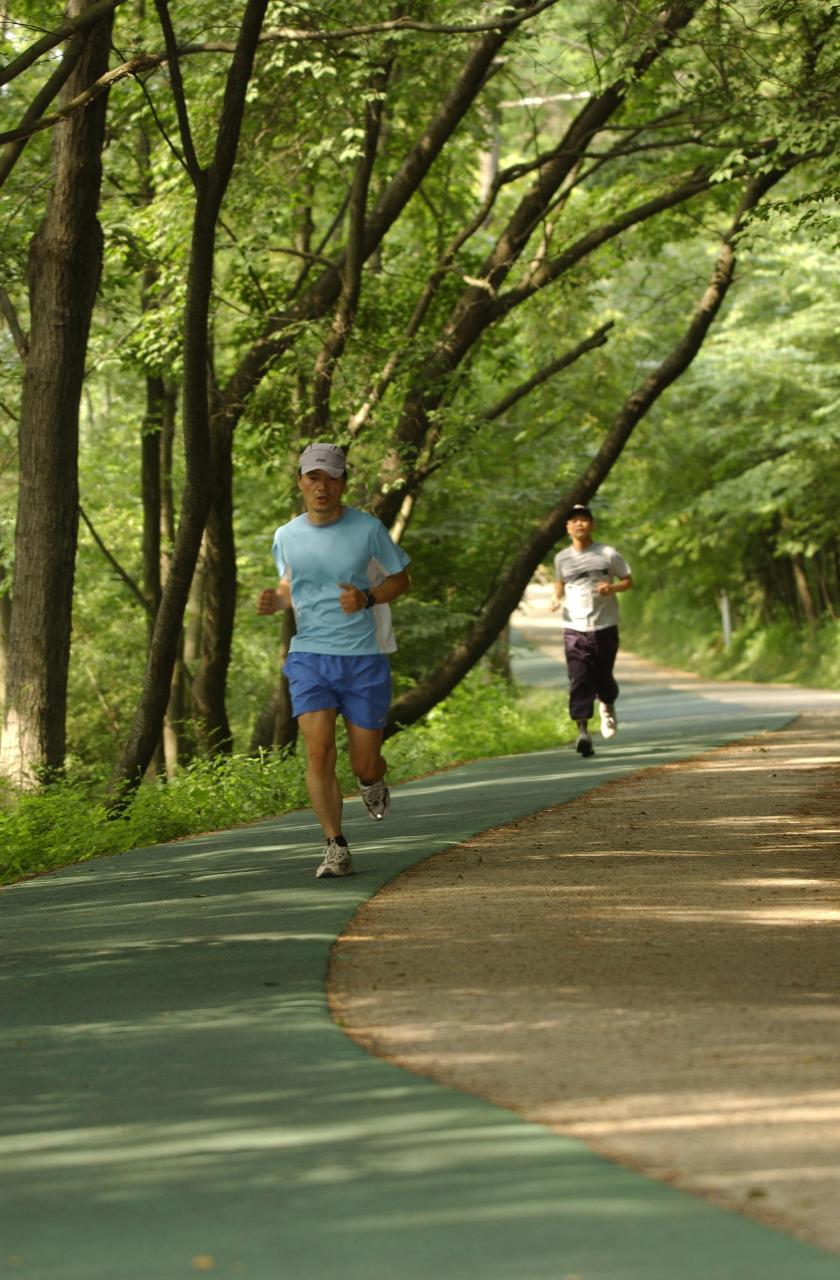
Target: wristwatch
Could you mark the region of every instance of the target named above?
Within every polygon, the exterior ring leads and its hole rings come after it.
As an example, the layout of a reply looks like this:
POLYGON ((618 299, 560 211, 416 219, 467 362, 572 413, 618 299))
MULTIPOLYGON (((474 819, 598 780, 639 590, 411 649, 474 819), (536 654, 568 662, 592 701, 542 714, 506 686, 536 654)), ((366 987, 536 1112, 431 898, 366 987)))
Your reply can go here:
POLYGON ((365 602, 365 609, 373 608, 376 603, 373 593, 370 589, 363 589, 363 594, 365 602))

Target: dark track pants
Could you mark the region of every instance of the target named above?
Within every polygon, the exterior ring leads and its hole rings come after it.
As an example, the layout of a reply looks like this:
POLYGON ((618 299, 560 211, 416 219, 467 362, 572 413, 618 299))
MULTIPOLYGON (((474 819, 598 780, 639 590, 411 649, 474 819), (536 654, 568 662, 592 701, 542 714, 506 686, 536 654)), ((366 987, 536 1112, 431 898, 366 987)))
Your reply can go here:
POLYGON ((613 676, 613 668, 618 649, 619 640, 618 627, 613 626, 590 632, 583 632, 566 629, 564 635, 565 652, 570 685, 569 708, 571 719, 575 721, 588 720, 593 713, 595 697, 608 704, 614 703, 619 693, 619 688, 613 676))

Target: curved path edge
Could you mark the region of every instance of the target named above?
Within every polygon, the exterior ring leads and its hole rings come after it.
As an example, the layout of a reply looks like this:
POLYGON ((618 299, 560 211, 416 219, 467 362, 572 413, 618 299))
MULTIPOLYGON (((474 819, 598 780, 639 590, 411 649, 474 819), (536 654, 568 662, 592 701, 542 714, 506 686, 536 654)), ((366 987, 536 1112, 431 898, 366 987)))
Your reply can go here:
POLYGON ((309 814, 297 813, 242 829, 94 861, 12 887, 0 895, 0 1070, 4 1084, 0 1113, 0 1275, 48 1280, 178 1280, 204 1270, 231 1280, 393 1280, 473 1280, 675 1280, 838 1279, 837 1259, 626 1170, 502 1108, 405 1073, 364 1053, 331 1021, 324 987, 331 948, 359 905, 406 867, 485 830, 537 812, 614 778, 786 723, 791 712, 725 705, 678 691, 665 695, 669 714, 648 716, 592 761, 582 762, 565 746, 557 750, 480 762, 398 788, 389 823, 374 828, 351 801, 347 829, 358 874, 346 881, 314 881, 319 835, 309 814))

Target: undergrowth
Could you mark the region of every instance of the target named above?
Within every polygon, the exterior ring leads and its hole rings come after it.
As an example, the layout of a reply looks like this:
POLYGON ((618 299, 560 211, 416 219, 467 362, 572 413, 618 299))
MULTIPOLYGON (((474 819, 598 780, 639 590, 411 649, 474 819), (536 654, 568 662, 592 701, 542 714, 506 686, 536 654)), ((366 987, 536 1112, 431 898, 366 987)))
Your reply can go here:
MULTIPOLYGON (((98 794, 88 781, 69 777, 32 794, 5 794, 0 812, 0 884, 105 854, 114 854, 203 832, 223 829, 308 806, 305 782, 305 755, 302 745, 296 753, 266 753, 258 758, 240 755, 198 759, 169 781, 145 782, 120 817, 108 817, 103 791, 98 794)), ((476 758, 553 748, 567 731, 565 697, 545 690, 515 690, 498 678, 477 671, 419 723, 389 739, 384 749, 389 765, 388 781, 393 784, 476 758)), ((339 755, 339 779, 345 795, 356 791, 343 749, 339 755)))
POLYGON ((684 599, 677 592, 668 589, 641 594, 622 608, 622 641, 625 648, 662 665, 678 666, 709 678, 785 683, 811 687, 840 688, 840 623, 828 619, 809 629, 784 618, 770 623, 748 616, 734 629, 729 644, 724 646, 719 616, 713 605, 684 599))

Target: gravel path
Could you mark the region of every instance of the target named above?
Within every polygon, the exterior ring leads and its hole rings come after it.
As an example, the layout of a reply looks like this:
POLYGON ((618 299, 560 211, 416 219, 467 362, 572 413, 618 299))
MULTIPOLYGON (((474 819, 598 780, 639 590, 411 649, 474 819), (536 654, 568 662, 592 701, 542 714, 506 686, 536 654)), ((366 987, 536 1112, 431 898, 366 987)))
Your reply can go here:
POLYGON ((483 833, 406 871, 361 907, 334 950, 329 989, 333 1012, 348 1033, 371 1052, 439 1082, 491 1100, 585 1143, 621 1163, 840 1254, 840 1010, 837 999, 840 970, 840 797, 840 712, 806 714, 788 727, 681 763, 643 770, 526 819, 483 833))

